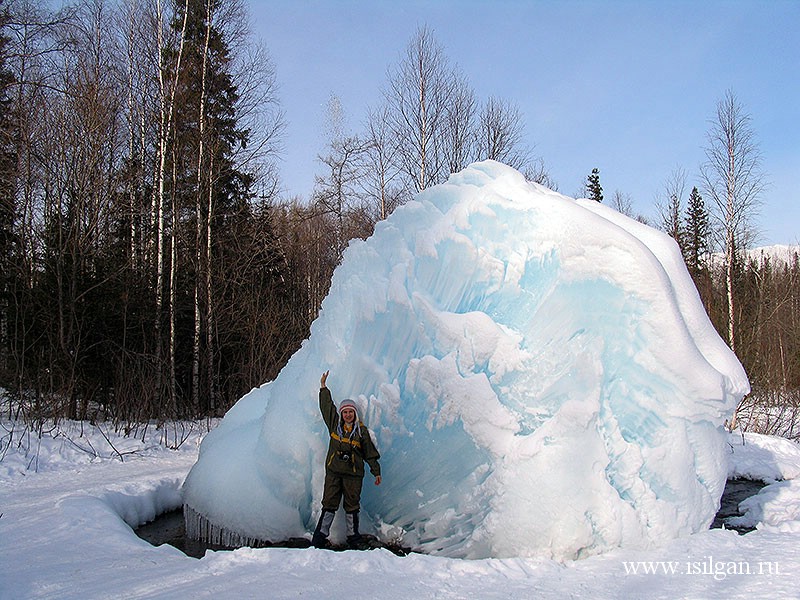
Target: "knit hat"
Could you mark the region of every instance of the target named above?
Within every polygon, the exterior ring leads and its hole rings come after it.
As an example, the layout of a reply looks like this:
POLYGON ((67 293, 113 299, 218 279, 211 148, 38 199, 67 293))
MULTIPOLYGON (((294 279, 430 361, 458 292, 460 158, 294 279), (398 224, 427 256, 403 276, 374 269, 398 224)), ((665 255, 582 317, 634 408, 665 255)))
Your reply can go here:
POLYGON ((346 399, 341 402, 338 410, 340 414, 346 408, 352 408, 358 415, 358 411, 354 401, 350 399, 346 399))
MULTIPOLYGON (((358 411, 355 402, 350 399, 344 399, 339 406, 339 414, 341 415, 342 411, 347 408, 351 408, 355 412, 356 418, 354 422, 354 426, 349 433, 348 438, 352 439, 355 434, 361 435, 360 425, 358 417, 358 411)), ((338 420, 337 432, 341 438, 344 436, 342 424, 343 417, 338 420)))

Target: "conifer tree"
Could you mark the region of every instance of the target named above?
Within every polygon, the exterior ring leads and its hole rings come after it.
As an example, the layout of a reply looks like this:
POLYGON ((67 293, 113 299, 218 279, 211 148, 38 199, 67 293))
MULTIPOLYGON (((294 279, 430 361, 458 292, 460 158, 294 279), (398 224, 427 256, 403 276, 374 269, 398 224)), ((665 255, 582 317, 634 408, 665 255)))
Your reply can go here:
MULTIPOLYGON (((253 178, 236 163, 235 153, 249 142, 250 133, 239 125, 239 89, 232 72, 232 59, 225 19, 231 0, 189 0, 185 5, 186 26, 183 65, 178 77, 176 116, 176 134, 173 171, 178 177, 173 183, 174 210, 195 217, 175 225, 186 231, 173 246, 182 239, 193 240, 180 256, 174 255, 171 272, 194 273, 193 282, 171 277, 171 291, 179 291, 178 297, 192 298, 191 335, 188 320, 175 323, 178 335, 191 336, 192 353, 191 379, 179 382, 184 389, 191 389, 191 409, 217 410, 220 392, 215 376, 224 350, 213 335, 222 309, 218 304, 234 305, 240 297, 227 282, 227 272, 218 265, 227 251, 222 247, 236 229, 251 217, 249 200, 253 178), (205 399, 207 405, 200 407, 200 397, 205 399)), ((173 27, 177 30, 185 18, 179 4, 173 27)), ((177 306, 174 310, 189 312, 189 307, 177 306)))
POLYGON ((708 250, 709 218, 703 199, 697 188, 693 186, 688 202, 685 215, 685 224, 682 234, 683 241, 680 245, 684 255, 685 262, 690 273, 695 278, 703 268, 703 258, 708 250))
POLYGON ((587 190, 588 194, 587 197, 598 202, 603 202, 603 190, 600 181, 598 168, 593 168, 591 173, 587 179, 587 190))

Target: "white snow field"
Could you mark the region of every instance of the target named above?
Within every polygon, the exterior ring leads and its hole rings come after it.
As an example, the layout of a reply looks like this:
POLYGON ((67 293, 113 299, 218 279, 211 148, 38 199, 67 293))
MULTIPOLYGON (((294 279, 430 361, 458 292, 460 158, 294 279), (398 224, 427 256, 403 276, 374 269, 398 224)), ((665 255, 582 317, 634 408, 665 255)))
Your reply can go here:
MULTIPOLYGON (((580 560, 560 562, 545 558, 517 558, 466 560, 415 554, 400 558, 385 550, 332 552, 327 550, 270 548, 209 552, 200 560, 188 557, 169 545, 155 547, 138 538, 131 529, 161 512, 181 506, 180 484, 197 457, 197 432, 175 452, 157 444, 159 433, 154 431, 146 444, 105 432, 124 463, 95 427, 78 423, 63 423, 57 434, 19 439, 20 425, 10 439, 11 423, 1 422, 0 435, 0 599, 216 599, 366 599, 419 600, 423 598, 456 599, 584 598, 603 599, 710 599, 799 598, 800 526, 797 511, 800 493, 795 481, 773 483, 748 502, 749 512, 767 515, 770 523, 742 536, 730 530, 710 530, 671 540, 649 550, 619 549, 580 560)), ((787 440, 761 436, 732 434, 725 452, 731 474, 772 481, 796 476, 800 471, 800 448, 787 440)), ((532 516, 541 514, 534 506, 532 516)))
POLYGON ((382 453, 383 485, 375 487, 367 475, 362 498, 362 529, 428 554, 460 558, 532 557, 571 560, 623 548, 648 549, 708 528, 716 512, 727 474, 723 424, 750 386, 741 365, 712 328, 673 239, 596 202, 572 199, 526 181, 520 173, 494 161, 479 162, 419 195, 377 226, 373 237, 349 245, 309 337, 276 378, 241 398, 203 443, 199 459, 186 480, 184 501, 194 516, 187 524, 193 533, 211 525, 214 536, 231 546, 248 539, 277 541, 309 534, 319 515, 328 437, 317 406, 320 373, 330 369, 328 384, 336 401, 354 398, 382 453))

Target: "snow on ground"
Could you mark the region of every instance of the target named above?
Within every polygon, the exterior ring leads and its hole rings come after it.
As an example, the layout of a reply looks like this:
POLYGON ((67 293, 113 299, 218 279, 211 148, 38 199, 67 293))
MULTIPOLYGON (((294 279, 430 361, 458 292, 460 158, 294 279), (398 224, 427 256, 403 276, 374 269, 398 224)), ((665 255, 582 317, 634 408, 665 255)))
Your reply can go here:
MULTIPOLYGON (((797 598, 800 567, 800 488, 797 481, 777 481, 744 503, 751 518, 761 513, 766 524, 743 536, 729 530, 711 530, 666 542, 663 546, 644 551, 618 550, 582 560, 561 562, 543 559, 454 559, 421 555, 398 557, 384 550, 335 552, 312 549, 244 549, 206 553, 202 559, 189 558, 171 546, 154 547, 137 537, 131 528, 181 505, 181 483, 198 456, 199 428, 175 451, 159 445, 160 432, 153 430, 145 442, 122 438, 106 431, 113 449, 97 429, 87 424, 64 424, 60 433, 26 440, 27 453, 17 446, 19 427, 10 446, 7 421, 0 432, 0 598, 94 599, 99 598, 390 598, 394 600, 434 598, 797 598)), ((730 473, 770 480, 797 476, 800 471, 800 449, 795 443, 747 433, 742 447, 740 435, 729 436, 730 473)))
POLYGON ((769 483, 784 479, 800 479, 800 452, 798 444, 784 438, 763 435, 755 433, 747 433, 743 434, 738 431, 728 436, 729 449, 733 459, 729 461, 728 479, 741 478, 757 480, 769 483))

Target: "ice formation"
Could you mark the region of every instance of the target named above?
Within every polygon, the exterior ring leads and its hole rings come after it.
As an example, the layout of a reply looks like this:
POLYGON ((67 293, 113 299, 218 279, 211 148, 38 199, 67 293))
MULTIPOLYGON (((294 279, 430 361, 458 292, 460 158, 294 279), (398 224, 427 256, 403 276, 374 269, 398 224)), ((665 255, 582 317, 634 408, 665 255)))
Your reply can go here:
POLYGON ((336 401, 355 398, 382 454, 383 484, 377 488, 365 477, 361 520, 382 538, 400 538, 403 544, 430 553, 464 558, 534 556, 573 559, 620 547, 644 547, 709 527, 718 506, 727 472, 723 423, 750 385, 741 366, 710 324, 675 244, 667 236, 595 202, 571 199, 529 182, 511 168, 489 161, 475 164, 421 194, 378 225, 372 238, 350 244, 309 336, 276 379, 245 395, 203 442, 199 459, 183 485, 188 532, 232 544, 310 535, 320 511, 327 437, 317 403, 320 374, 330 368, 329 386, 336 401))

